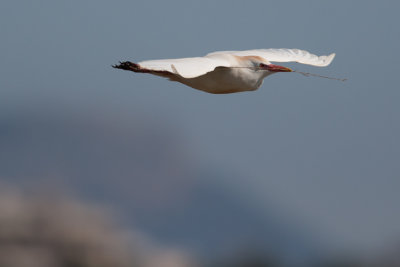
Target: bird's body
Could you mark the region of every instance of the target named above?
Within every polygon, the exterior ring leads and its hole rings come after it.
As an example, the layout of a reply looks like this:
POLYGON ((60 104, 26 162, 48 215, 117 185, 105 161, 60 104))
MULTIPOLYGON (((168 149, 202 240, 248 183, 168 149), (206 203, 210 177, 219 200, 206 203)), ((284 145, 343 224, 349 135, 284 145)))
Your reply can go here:
MULTIPOLYGON (((226 61, 230 63, 232 67, 222 66, 217 66, 214 70, 198 76, 190 78, 186 78, 179 75, 175 75, 169 78, 172 80, 180 82, 186 85, 196 89, 210 93, 218 94, 222 94, 257 90, 261 85, 264 78, 273 73, 266 70, 263 70, 258 67, 248 58, 244 60, 237 56, 226 54, 224 55, 217 55, 219 60, 223 57, 226 61)), ((254 60, 263 60, 259 59, 254 58, 254 60)))
POLYGON ((182 83, 193 88, 204 91, 210 93, 219 94, 223 94, 239 92, 246 91, 252 91, 257 89, 262 85, 263 80, 266 76, 272 74, 265 71, 257 71, 252 69, 244 68, 238 68, 218 67, 213 71, 205 74, 198 77, 192 78, 187 78, 177 77, 171 79, 182 83))
POLYGON ((306 51, 295 49, 262 49, 258 50, 236 51, 224 51, 211 53, 203 57, 143 61, 138 63, 124 62, 113 67, 143 73, 148 73, 167 78, 173 81, 179 82, 196 89, 210 93, 219 94, 223 94, 255 90, 259 88, 263 82, 264 78, 276 72, 291 72, 292 70, 288 68, 272 64, 271 61, 280 62, 285 62, 294 61, 300 63, 318 66, 328 66, 333 59, 335 54, 327 56, 316 56, 306 51))

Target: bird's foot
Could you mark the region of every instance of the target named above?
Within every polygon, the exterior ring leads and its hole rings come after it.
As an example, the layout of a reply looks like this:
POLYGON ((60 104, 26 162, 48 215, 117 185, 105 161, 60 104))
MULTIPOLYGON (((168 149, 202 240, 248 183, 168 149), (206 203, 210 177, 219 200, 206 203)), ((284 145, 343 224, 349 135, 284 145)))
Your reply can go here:
POLYGON ((126 70, 137 72, 139 72, 141 71, 141 67, 137 64, 129 61, 124 61, 126 62, 118 62, 121 64, 116 65, 112 65, 113 68, 121 69, 126 70))

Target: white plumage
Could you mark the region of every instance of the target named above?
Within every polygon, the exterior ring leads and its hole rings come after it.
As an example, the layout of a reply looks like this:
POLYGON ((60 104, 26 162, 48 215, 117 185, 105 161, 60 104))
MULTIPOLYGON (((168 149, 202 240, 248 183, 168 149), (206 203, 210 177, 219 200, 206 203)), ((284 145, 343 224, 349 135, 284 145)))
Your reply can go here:
POLYGON ((235 51, 221 51, 210 53, 203 57, 199 57, 172 59, 151 60, 134 63, 126 61, 112 67, 121 69, 144 73, 148 73, 168 78, 173 81, 177 81, 194 88, 207 92, 217 94, 231 93, 256 90, 260 87, 265 77, 277 72, 291 72, 291 69, 281 66, 271 64, 271 62, 294 62, 322 67, 328 66, 336 55, 333 53, 327 56, 317 56, 306 51, 297 49, 259 49, 257 50, 235 51))

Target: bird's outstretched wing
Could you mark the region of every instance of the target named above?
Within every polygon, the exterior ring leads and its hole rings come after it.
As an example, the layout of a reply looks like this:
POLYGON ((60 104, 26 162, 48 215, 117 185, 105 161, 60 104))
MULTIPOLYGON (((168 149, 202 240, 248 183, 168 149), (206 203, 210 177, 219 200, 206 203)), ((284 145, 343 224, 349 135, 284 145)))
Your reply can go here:
POLYGON ((296 62, 316 66, 323 67, 327 66, 331 63, 335 56, 335 54, 333 53, 329 55, 318 56, 310 53, 304 50, 294 49, 288 49, 283 48, 279 49, 260 49, 240 51, 220 51, 211 53, 206 56, 214 56, 220 54, 230 54, 238 56, 259 56, 271 62, 296 62))
POLYGON ((333 53, 329 55, 318 56, 303 50, 295 49, 282 49, 260 49, 240 51, 221 51, 210 53, 203 57, 198 57, 171 59, 151 60, 134 63, 128 61, 112 67, 136 72, 149 73, 169 78, 173 80, 178 76, 188 79, 197 77, 213 71, 218 67, 237 67, 237 61, 234 56, 256 56, 261 57, 270 62, 295 62, 322 67, 328 66, 336 55, 333 53))
POLYGON ((212 71, 217 67, 230 67, 231 63, 228 61, 221 58, 195 57, 190 58, 170 59, 154 60, 144 61, 136 63, 144 70, 150 72, 167 72, 187 78, 192 78, 200 76, 212 71))

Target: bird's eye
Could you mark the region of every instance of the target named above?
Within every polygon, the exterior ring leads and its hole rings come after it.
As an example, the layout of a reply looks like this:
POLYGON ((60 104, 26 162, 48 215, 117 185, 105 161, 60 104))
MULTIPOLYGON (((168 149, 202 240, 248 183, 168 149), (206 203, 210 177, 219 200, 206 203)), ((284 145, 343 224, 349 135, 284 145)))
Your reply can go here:
POLYGON ((259 63, 258 68, 262 70, 268 69, 268 65, 263 63, 259 63))

